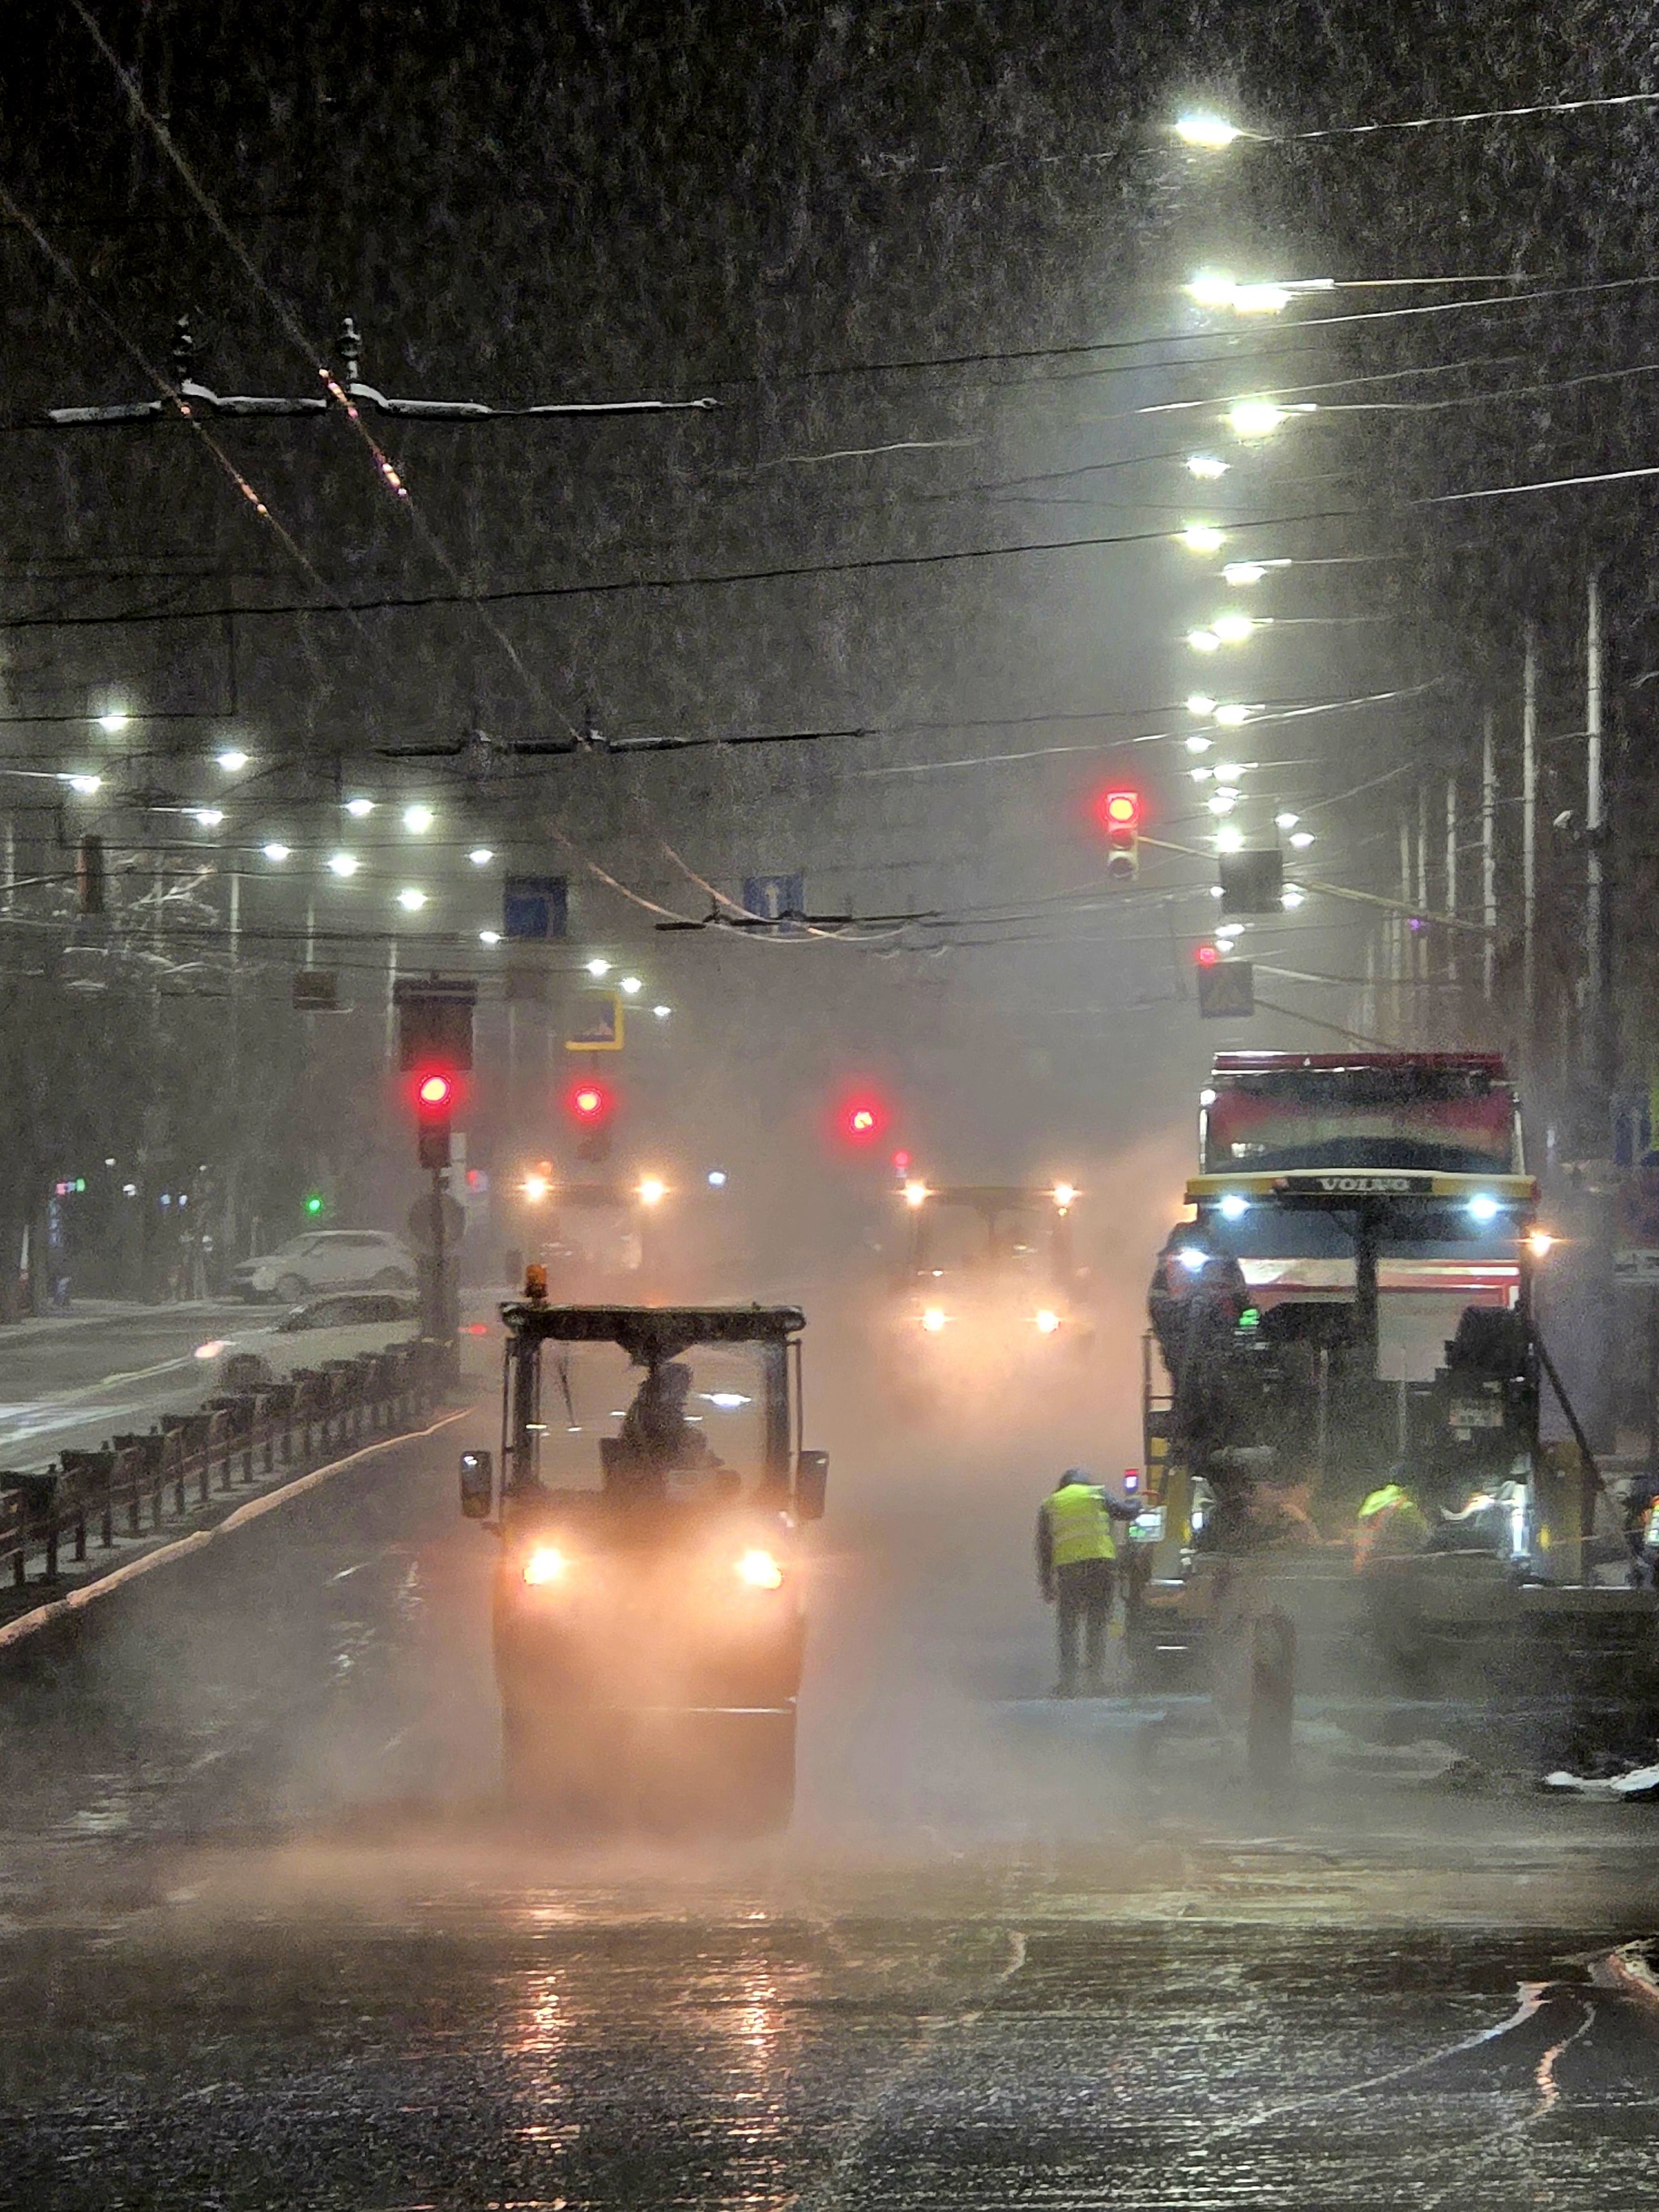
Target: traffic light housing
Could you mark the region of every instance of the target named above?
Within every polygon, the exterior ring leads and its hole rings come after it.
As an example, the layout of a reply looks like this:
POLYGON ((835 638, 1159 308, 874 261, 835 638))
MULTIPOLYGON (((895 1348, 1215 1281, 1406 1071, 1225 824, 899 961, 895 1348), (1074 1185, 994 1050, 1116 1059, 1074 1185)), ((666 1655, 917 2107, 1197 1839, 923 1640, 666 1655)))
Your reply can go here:
POLYGON ((576 1133, 576 1157, 588 1163, 599 1163, 609 1156, 612 1136, 611 1123, 617 1104, 610 1087, 597 1077, 584 1074, 567 1087, 564 1102, 566 1114, 576 1133))
POLYGON ((1142 805, 1139 793, 1123 789, 1107 791, 1099 801, 1099 817, 1105 834, 1107 848, 1106 872, 1109 880, 1132 883, 1139 874, 1139 841, 1142 805))
POLYGON ((83 915, 103 915, 106 912, 106 866, 103 837, 90 832, 81 838, 77 850, 76 874, 77 912, 83 915))
POLYGON ((418 1162, 422 1170, 441 1170, 450 1165, 452 1152, 452 1118, 457 1091, 456 1078, 448 1069, 429 1068, 416 1071, 415 1087, 418 1162))

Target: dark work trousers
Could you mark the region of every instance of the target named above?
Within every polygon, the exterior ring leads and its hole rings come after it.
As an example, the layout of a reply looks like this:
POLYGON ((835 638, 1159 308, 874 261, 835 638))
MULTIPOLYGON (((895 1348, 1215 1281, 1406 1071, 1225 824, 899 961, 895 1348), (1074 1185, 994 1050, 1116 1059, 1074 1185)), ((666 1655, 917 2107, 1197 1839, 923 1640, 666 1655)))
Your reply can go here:
POLYGON ((1114 1562, 1096 1559, 1060 1565, 1054 1571, 1060 1686, 1068 1689, 1077 1686, 1080 1641, 1089 1683, 1097 1685, 1102 1677, 1115 1581, 1114 1562))

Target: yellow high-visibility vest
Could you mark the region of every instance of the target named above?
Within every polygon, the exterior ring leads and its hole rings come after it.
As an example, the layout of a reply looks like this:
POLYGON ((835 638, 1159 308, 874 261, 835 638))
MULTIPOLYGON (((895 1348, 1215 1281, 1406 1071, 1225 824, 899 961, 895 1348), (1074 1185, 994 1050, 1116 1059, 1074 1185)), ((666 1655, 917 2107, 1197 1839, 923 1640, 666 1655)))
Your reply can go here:
POLYGON ((1365 1497, 1358 1510, 1355 1546, 1356 1565, 1362 1567, 1378 1556, 1413 1553, 1421 1549, 1430 1533, 1427 1519, 1410 1493, 1398 1484, 1386 1483, 1365 1497))
POLYGON ((1097 1487, 1071 1483, 1053 1492, 1046 1501, 1054 1565, 1057 1567, 1093 1559, 1114 1560, 1117 1553, 1112 1522, 1097 1487))

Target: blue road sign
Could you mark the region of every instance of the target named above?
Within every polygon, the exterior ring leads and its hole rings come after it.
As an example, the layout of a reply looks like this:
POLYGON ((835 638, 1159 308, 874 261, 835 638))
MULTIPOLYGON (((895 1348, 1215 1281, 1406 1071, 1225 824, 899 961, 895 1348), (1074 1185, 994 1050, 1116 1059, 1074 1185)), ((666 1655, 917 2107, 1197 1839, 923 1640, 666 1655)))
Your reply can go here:
POLYGON ((742 881, 741 903, 745 911, 757 919, 782 923, 776 933, 781 936, 798 936, 805 933, 798 925, 792 925, 786 918, 803 916, 805 909, 805 878, 801 872, 757 876, 742 881))
POLYGON ((563 939, 568 927, 568 879, 562 877, 508 876, 504 879, 502 898, 502 934, 507 940, 563 939))

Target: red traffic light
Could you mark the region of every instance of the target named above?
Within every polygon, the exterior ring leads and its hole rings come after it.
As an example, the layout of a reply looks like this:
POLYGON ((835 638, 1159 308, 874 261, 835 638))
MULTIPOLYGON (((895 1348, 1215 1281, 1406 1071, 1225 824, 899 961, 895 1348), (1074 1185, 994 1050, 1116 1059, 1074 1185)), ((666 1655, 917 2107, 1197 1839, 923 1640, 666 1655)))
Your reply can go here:
POLYGON ((567 1109, 574 1120, 586 1127, 595 1126, 607 1118, 613 1103, 611 1095, 606 1086, 596 1079, 582 1078, 571 1086, 567 1095, 567 1109))
POLYGON ((1211 944, 1203 944, 1197 948, 1195 957, 1197 964, 1202 967, 1210 967, 1218 963, 1220 956, 1217 947, 1211 944))
POLYGON ((1138 793, 1126 791, 1115 791, 1106 794, 1103 810, 1105 821, 1109 827, 1135 828, 1139 823, 1140 803, 1138 793))
POLYGON ((843 1089, 835 1100, 827 1120, 828 1133, 834 1142, 861 1150, 870 1150, 884 1142, 892 1122, 890 1108, 878 1089, 863 1083, 843 1089))
POLYGON ((429 1110, 438 1110, 450 1106, 453 1099, 454 1087, 452 1079, 441 1073, 434 1073, 427 1075, 419 1081, 417 1087, 417 1099, 420 1105, 429 1110))

